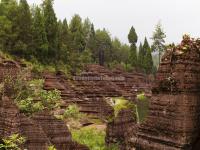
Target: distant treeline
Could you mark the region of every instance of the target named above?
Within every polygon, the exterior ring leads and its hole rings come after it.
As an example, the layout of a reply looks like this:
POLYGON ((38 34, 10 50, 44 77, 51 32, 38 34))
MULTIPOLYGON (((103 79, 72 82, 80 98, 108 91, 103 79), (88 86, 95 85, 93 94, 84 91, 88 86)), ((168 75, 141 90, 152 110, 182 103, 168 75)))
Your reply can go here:
POLYGON ((135 46, 138 40, 135 30, 132 26, 128 35, 127 35, 130 45, 121 43, 119 39, 111 37, 109 33, 106 29, 95 29, 94 26, 88 18, 84 20, 78 15, 74 15, 69 22, 66 19, 62 20, 58 20, 53 8, 53 0, 44 0, 40 6, 35 5, 29 6, 26 0, 20 0, 19 3, 15 0, 1 0, 0 7, 0 50, 18 57, 33 61, 36 61, 43 64, 66 65, 73 70, 89 63, 96 63, 110 67, 120 65, 128 70, 134 69, 138 69, 147 73, 151 73, 153 69, 153 62, 151 53, 152 51, 146 38, 145 39, 143 45, 141 42, 139 47, 135 46))

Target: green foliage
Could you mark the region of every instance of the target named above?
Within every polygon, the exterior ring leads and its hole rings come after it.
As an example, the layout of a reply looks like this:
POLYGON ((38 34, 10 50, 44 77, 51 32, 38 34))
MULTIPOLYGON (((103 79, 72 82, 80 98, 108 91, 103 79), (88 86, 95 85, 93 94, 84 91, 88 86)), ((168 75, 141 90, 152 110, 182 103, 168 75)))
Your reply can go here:
POLYGON ((128 35, 128 38, 129 42, 131 45, 130 51, 129 62, 133 67, 136 67, 138 63, 137 53, 137 49, 136 44, 138 39, 137 35, 133 26, 132 26, 128 35))
POLYGON ((33 19, 33 49, 36 51, 34 52, 33 53, 39 61, 44 63, 45 61, 46 60, 47 60, 46 56, 48 55, 48 46, 47 35, 45 29, 45 27, 44 16, 43 16, 41 11, 42 11, 39 7, 35 7, 37 8, 34 8, 33 19))
POLYGON ((68 118, 79 119, 82 115, 79 111, 79 109, 77 105, 73 104, 74 105, 69 105, 65 111, 63 115, 64 118, 68 118))
POLYGON ((165 40, 166 36, 162 28, 162 26, 160 22, 156 25, 155 30, 153 33, 152 40, 153 40, 152 49, 154 52, 158 52, 159 56, 159 65, 160 63, 160 57, 163 52, 165 49, 165 40))
POLYGON ((3 49, 5 49, 6 45, 6 41, 9 39, 9 35, 11 31, 11 27, 12 25, 10 21, 4 16, 0 16, 0 50, 3 49))
POLYGON ((138 39, 136 32, 133 26, 132 26, 128 35, 128 37, 129 43, 134 44, 136 44, 138 39))
POLYGON ((48 55, 50 59, 52 59, 53 63, 58 57, 56 51, 58 47, 58 36, 57 38, 58 31, 57 20, 56 15, 53 8, 53 1, 55 0, 44 0, 42 5, 43 9, 44 17, 44 23, 47 37, 48 45, 49 43, 48 50, 48 55))
POLYGON ((134 104, 125 99, 121 97, 117 98, 112 98, 111 102, 109 103, 113 106, 114 110, 114 114, 116 118, 118 114, 121 110, 126 109, 134 109, 135 105, 134 107, 134 104))
POLYGON ((137 96, 137 98, 138 102, 137 100, 136 111, 137 119, 138 123, 140 123, 144 121, 145 121, 146 118, 148 114, 149 108, 149 102, 147 98, 144 93, 139 94, 137 96))
POLYGON ((48 150, 56 150, 56 149, 54 145, 52 145, 48 147, 48 150))
POLYGON ((86 42, 85 44, 84 33, 82 22, 82 20, 80 16, 76 14, 76 15, 73 16, 71 21, 69 25, 69 27, 71 34, 72 50, 79 51, 77 52, 82 52, 85 48, 86 42))
POLYGON ((19 3, 15 0, 8 1, 10 2, 4 1, 0 2, 0 24, 0 50, 13 55, 19 58, 24 58, 33 63, 33 71, 39 74, 50 66, 50 69, 56 70, 61 69, 68 74, 69 72, 76 73, 80 71, 86 64, 93 63, 98 63, 110 67, 114 67, 122 63, 126 66, 135 65, 136 57, 136 46, 137 36, 134 32, 134 28, 131 29, 129 38, 134 44, 131 52, 129 46, 120 42, 118 39, 111 40, 111 37, 108 31, 99 29, 95 31, 94 25, 90 21, 88 18, 83 21, 79 15, 74 15, 69 23, 69 27, 66 19, 57 21, 56 15, 53 8, 54 0, 44 0, 41 6, 34 5, 30 8, 26 0, 20 0, 19 3), (133 60, 130 63, 129 59, 133 60))
POLYGON ((12 77, 8 75, 4 80, 2 84, 3 86, 3 94, 10 94, 12 95, 8 95, 12 97, 19 108, 21 112, 31 115, 32 113, 40 111, 46 109, 51 110, 55 108, 59 107, 61 98, 60 93, 61 95, 60 91, 56 90, 57 89, 50 91, 43 90, 43 88, 44 80, 40 79, 34 80, 30 80, 32 81, 27 80, 27 76, 28 76, 26 71, 20 73, 17 77, 12 77))
POLYGON ((109 147, 106 146, 105 141, 105 131, 101 131, 91 128, 83 128, 79 130, 72 130, 72 136, 73 140, 77 141, 78 143, 83 144, 89 147, 90 149, 91 150, 118 150, 118 149, 117 145, 112 145, 109 147))
POLYGON ((140 68, 140 70, 147 74, 149 74, 153 72, 153 60, 151 52, 152 54, 152 52, 146 37, 145 38, 143 46, 141 42, 139 48, 138 61, 138 65, 140 68))
MULTIPOLYGON (((25 113, 29 115, 31 115, 33 113, 41 111, 45 109, 52 110, 55 108, 59 107, 60 104, 59 101, 61 99, 60 96, 60 91, 56 90, 50 91, 43 90, 37 91, 40 93, 36 93, 36 89, 34 92, 29 93, 25 99, 20 99, 21 96, 19 96, 16 100, 16 102, 21 112, 25 113), (38 101, 35 100, 38 99, 38 101)), ((23 93, 27 91, 22 92, 23 93)))
POLYGON ((104 29, 102 30, 97 30, 96 33, 96 37, 97 51, 96 55, 97 55, 96 57, 98 58, 98 62, 100 65, 104 65, 106 61, 107 64, 112 61, 112 51, 111 46, 112 48, 111 38, 109 32, 104 29))
POLYGON ((22 145, 26 140, 26 139, 18 134, 14 134, 8 137, 3 139, 3 142, 5 143, 1 144, 0 145, 0 149, 11 150, 21 150, 20 145, 22 145))

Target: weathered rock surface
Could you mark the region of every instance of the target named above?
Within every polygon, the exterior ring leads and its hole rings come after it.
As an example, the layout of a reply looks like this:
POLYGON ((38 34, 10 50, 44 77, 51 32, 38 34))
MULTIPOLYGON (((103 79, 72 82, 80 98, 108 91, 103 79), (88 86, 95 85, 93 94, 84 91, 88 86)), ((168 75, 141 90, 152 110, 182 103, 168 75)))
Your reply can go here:
MULTIPOLYGON (((66 125, 62 121, 57 119, 53 116, 47 112, 37 114, 32 117, 28 117, 21 113, 15 105, 10 98, 3 96, 0 92, 0 139, 11 135, 12 134, 17 133, 25 137, 26 141, 23 147, 29 150, 47 150, 48 146, 53 145, 60 150, 88 150, 87 146, 80 145, 72 140, 71 135, 66 125)), ((15 80, 15 77, 20 73, 21 69, 21 64, 17 62, 13 61, 9 61, 2 57, 0 57, 0 83, 7 78, 11 80, 15 80)), ((8 88, 12 85, 6 85, 6 87, 4 95, 9 96, 12 94, 11 88, 8 88)))
POLYGON ((150 89, 150 85, 143 74, 137 73, 127 73, 123 71, 117 70, 112 71, 101 66, 97 65, 88 65, 85 70, 81 75, 73 77, 73 79, 68 79, 60 72, 56 75, 46 73, 44 76, 45 78, 45 84, 44 88, 47 90, 51 90, 56 88, 60 90, 63 101, 62 106, 64 109, 68 105, 72 103, 77 103, 80 107, 80 111, 85 113, 94 114, 103 118, 113 114, 113 110, 111 106, 106 102, 106 98, 117 97, 122 96, 130 100, 134 100, 137 92, 141 91, 145 91, 151 94, 148 89, 150 89))
POLYGON ((72 142, 71 134, 68 129, 62 121, 57 119, 51 115, 47 112, 38 113, 32 117, 28 117, 23 114, 19 112, 18 108, 13 104, 9 98, 3 98, 0 103, 0 138, 6 137, 12 134, 17 133, 25 137, 26 141, 23 147, 29 150, 47 150, 48 146, 53 145, 55 145, 56 148, 60 150, 88 150, 87 146, 80 145, 73 141, 72 142))
POLYGON ((126 150, 127 147, 125 146, 129 144, 127 144, 125 139, 127 138, 128 131, 132 133, 132 132, 136 127, 135 113, 132 110, 128 109, 125 109, 121 110, 115 119, 111 122, 107 124, 106 137, 106 142, 108 145, 111 144, 118 143, 120 147, 120 150, 126 150))
POLYGON ((152 97, 150 101, 149 115, 144 123, 140 124, 132 137, 129 138, 129 144, 131 144, 139 150, 179 150, 183 149, 185 150, 200 149, 199 145, 200 127, 200 60, 200 41, 191 39, 186 36, 183 40, 181 44, 175 47, 176 48, 169 49, 163 57, 156 77, 156 81, 155 85, 153 89, 153 93, 152 97))

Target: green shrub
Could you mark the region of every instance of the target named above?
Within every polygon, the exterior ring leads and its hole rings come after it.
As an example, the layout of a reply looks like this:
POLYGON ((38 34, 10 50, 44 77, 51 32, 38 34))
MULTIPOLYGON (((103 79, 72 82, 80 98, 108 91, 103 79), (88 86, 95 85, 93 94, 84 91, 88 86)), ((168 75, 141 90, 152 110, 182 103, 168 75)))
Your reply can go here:
POLYGON ((112 102, 114 110, 114 114, 116 118, 118 114, 121 110, 126 109, 134 109, 135 105, 134 107, 134 104, 127 100, 121 97, 117 98, 112 98, 112 101, 114 102, 112 102))
POLYGON ((148 98, 144 95, 146 94, 142 93, 137 95, 137 101, 138 99, 137 103, 136 108, 137 122, 140 123, 144 121, 145 121, 146 118, 148 114, 149 108, 149 103, 148 98))
POLYGON ((41 90, 40 89, 39 93, 33 93, 29 95, 28 96, 27 98, 22 100, 23 99, 18 99, 16 102, 21 112, 26 113, 30 115, 33 113, 41 111, 45 109, 49 110, 53 110, 55 108, 59 107, 60 103, 60 99, 61 99, 60 95, 60 91, 56 90, 51 91, 41 90), (37 102, 36 100, 37 98, 37 102))
POLYGON ((10 96, 12 98, 19 108, 21 112, 26 113, 29 115, 30 115, 35 112, 41 111, 45 109, 51 110, 60 106, 60 99, 61 101, 60 91, 56 90, 56 89, 51 91, 43 90, 43 88, 44 80, 41 79, 27 80, 28 74, 25 69, 14 79, 9 77, 8 75, 7 79, 6 77, 2 85, 6 85, 7 86, 3 86, 3 90, 6 91, 12 91, 10 96))
POLYGON ((47 109, 51 110, 60 106, 61 94, 61 92, 59 90, 55 89, 56 90, 49 91, 45 90, 41 90, 39 94, 39 98, 41 101, 45 109, 47 109))
POLYGON ((0 149, 11 150, 21 150, 20 147, 25 141, 25 138, 21 136, 18 134, 14 134, 4 139, 3 140, 3 144, 0 144, 0 149))
POLYGON ((65 111, 63 115, 64 118, 68 118, 79 119, 82 115, 79 111, 79 109, 77 105, 73 104, 74 105, 69 105, 65 111))
POLYGON ((52 145, 48 147, 48 150, 56 150, 56 149, 54 145, 52 145))
POLYGON ((79 130, 72 130, 72 136, 73 140, 74 140, 81 144, 88 146, 90 149, 91 150, 118 150, 118 149, 117 145, 110 145, 108 148, 105 143, 105 138, 106 134, 105 131, 101 131, 91 128, 83 128, 79 130))

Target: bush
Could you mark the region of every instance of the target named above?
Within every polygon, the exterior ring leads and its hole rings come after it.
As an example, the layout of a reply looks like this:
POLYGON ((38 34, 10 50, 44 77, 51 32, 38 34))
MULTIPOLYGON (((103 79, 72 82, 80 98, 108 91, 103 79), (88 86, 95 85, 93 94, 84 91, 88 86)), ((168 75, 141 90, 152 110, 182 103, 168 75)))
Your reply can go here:
POLYGON ((56 150, 56 149, 54 145, 52 145, 48 147, 48 150, 56 150))
POLYGON ((45 109, 51 110, 55 108, 59 107, 61 98, 60 93, 61 95, 60 91, 56 90, 57 89, 50 91, 43 90, 43 88, 44 80, 40 79, 36 79, 29 81, 28 78, 29 74, 30 73, 25 70, 24 70, 16 77, 11 77, 8 75, 4 80, 2 84, 0 85, 3 85, 3 92, 4 94, 11 93, 10 97, 12 98, 19 108, 21 112, 25 113, 29 115, 30 115, 35 112, 41 111, 45 109))
POLYGON ((61 99, 60 95, 60 91, 56 90, 51 91, 41 90, 40 89, 39 93, 34 93, 34 92, 29 95, 28 96, 27 98, 23 99, 18 99, 17 98, 16 103, 19 108, 21 112, 31 115, 33 113, 41 111, 45 109, 49 110, 53 110, 54 108, 58 108, 60 105, 60 99, 61 99))
POLYGON ((0 144, 0 149, 11 150, 21 150, 20 147, 25 141, 25 138, 23 137, 18 134, 14 134, 10 136, 4 139, 3 138, 3 143, 5 144, 0 144))
POLYGON ((149 103, 148 98, 144 95, 146 94, 142 93, 137 95, 137 101, 138 99, 137 103, 136 108, 137 122, 140 123, 144 121, 145 121, 145 120, 148 115, 149 107, 149 103))
POLYGON ((82 115, 79 111, 79 109, 77 105, 73 104, 74 105, 69 105, 65 111, 63 115, 64 118, 68 118, 79 119, 82 115))
POLYGON ((121 110, 126 109, 134 109, 135 107, 135 105, 127 100, 121 97, 119 98, 112 98, 112 103, 111 101, 112 104, 110 105, 112 105, 114 109, 114 114, 116 118, 118 114, 121 110))

